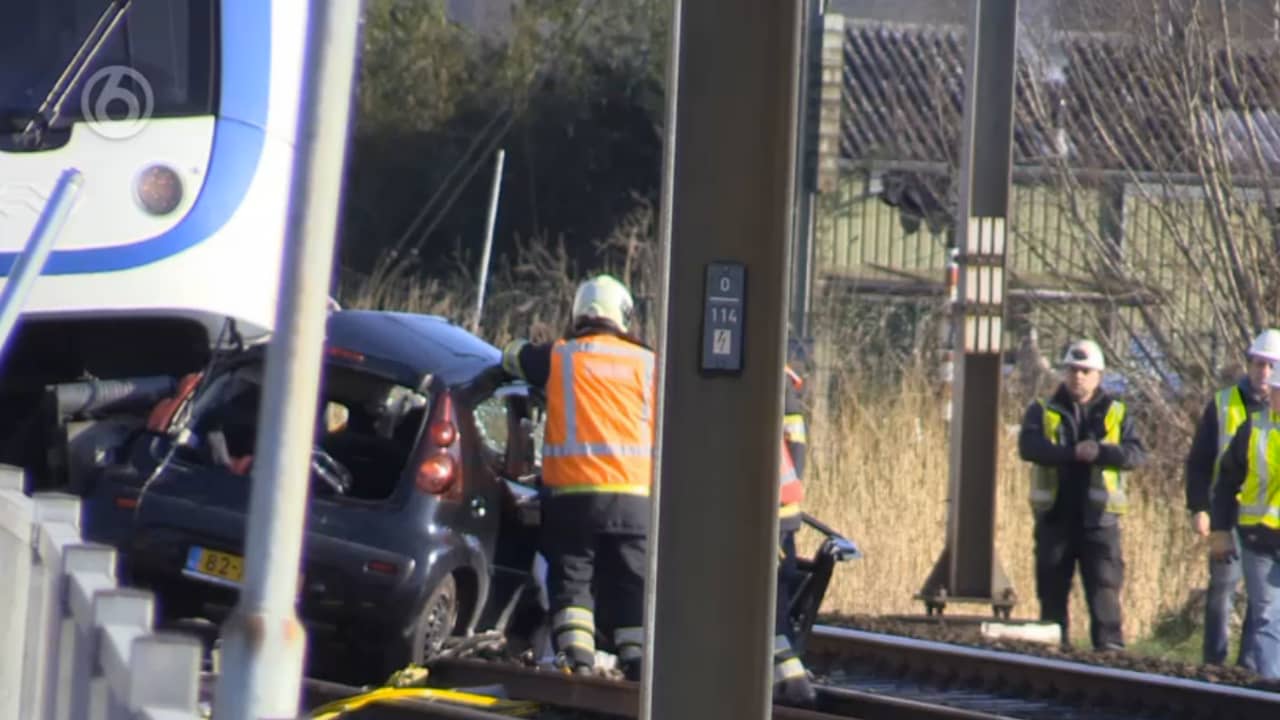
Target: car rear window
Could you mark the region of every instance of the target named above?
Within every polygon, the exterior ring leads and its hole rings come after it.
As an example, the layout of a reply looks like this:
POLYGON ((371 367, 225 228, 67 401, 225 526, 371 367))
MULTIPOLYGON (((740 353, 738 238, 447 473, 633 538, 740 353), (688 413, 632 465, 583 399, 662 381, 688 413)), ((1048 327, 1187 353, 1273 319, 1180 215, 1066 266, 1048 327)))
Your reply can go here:
MULTIPOLYGON (((369 374, 331 364, 324 369, 315 427, 316 446, 351 471, 352 488, 339 499, 374 501, 389 499, 398 485, 420 429, 428 399, 410 389, 369 374)), ((229 457, 228 468, 255 454, 262 379, 261 364, 253 364, 228 371, 214 379, 191 405, 190 426, 202 449, 225 444, 225 453, 202 453, 204 461, 219 462, 219 457, 229 457), (208 442, 209 437, 220 436, 216 443, 208 442)))

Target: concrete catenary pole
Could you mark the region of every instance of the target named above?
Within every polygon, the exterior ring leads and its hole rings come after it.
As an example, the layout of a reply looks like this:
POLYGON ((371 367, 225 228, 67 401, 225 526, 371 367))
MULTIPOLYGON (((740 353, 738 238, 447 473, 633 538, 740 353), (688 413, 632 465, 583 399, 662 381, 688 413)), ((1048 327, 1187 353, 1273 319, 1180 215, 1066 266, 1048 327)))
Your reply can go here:
POLYGON ((769 717, 772 706, 772 645, 776 583, 778 483, 789 266, 788 247, 793 217, 801 2, 746 0, 731 4, 675 0, 667 99, 662 207, 665 332, 659 346, 662 361, 657 482, 647 602, 649 659, 644 675, 640 717, 750 720, 769 717))

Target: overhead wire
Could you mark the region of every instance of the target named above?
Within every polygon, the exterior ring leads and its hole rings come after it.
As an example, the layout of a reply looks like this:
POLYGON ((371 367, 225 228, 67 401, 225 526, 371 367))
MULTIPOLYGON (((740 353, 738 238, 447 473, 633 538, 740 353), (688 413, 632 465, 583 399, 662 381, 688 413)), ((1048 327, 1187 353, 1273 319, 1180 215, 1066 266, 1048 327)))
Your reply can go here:
MULTIPOLYGON (((487 160, 510 129, 519 114, 515 112, 516 100, 512 99, 497 112, 473 142, 459 162, 436 190, 428 204, 397 242, 395 249, 397 254, 403 251, 405 242, 414 234, 414 228, 427 213, 437 197, 447 188, 452 188, 449 196, 413 247, 413 252, 419 252, 432 233, 444 219, 476 172, 487 164, 487 160), (450 185, 449 180, 471 155, 471 150, 493 124, 505 115, 505 121, 500 129, 490 137, 483 151, 470 162, 467 172, 460 182, 450 185)), ((577 38, 588 21, 601 6, 600 0, 594 2, 578 4, 579 21, 559 38, 551 40, 543 44, 546 54, 530 73, 529 80, 521 95, 526 98, 531 92, 536 82, 554 67, 561 54, 560 49, 577 38), (589 5, 584 12, 583 5, 589 5)))

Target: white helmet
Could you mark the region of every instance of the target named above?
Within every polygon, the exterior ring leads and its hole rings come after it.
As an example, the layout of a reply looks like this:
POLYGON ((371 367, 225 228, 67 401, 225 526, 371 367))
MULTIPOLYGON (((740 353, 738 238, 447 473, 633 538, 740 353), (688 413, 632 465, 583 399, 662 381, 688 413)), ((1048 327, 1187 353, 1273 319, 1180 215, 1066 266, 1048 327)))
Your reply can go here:
POLYGON ((1249 357, 1255 357, 1275 362, 1280 361, 1280 331, 1273 329, 1266 329, 1256 337, 1250 346, 1247 353, 1249 357))
POLYGON ((1062 362, 1064 366, 1082 368, 1101 371, 1106 369, 1103 353, 1099 345, 1092 340, 1082 339, 1071 344, 1064 355, 1062 362))
POLYGON ((572 310, 573 319, 575 323, 583 319, 595 319, 609 321, 624 333, 628 328, 633 308, 633 302, 629 291, 621 282, 609 275, 599 275, 580 284, 575 294, 572 310))

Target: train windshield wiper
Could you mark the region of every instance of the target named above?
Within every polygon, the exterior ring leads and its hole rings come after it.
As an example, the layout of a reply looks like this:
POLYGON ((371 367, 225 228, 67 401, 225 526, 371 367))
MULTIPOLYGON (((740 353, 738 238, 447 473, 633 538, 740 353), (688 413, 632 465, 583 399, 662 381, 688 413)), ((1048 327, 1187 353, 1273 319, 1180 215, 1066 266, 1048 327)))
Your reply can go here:
POLYGON ((85 70, 126 15, 132 0, 110 0, 91 30, 80 44, 72 58, 64 68, 35 113, 30 116, 17 138, 17 144, 27 146, 38 146, 42 144, 45 133, 57 121, 69 91, 77 85, 85 70))

